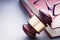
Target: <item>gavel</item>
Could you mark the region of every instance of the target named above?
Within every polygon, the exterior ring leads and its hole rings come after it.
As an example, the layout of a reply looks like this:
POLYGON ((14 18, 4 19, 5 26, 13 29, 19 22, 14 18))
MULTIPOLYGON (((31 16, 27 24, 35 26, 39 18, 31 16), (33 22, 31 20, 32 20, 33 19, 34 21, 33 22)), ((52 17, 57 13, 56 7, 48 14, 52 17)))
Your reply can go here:
POLYGON ((34 38, 37 32, 39 34, 44 28, 51 24, 52 20, 51 22, 51 18, 52 17, 48 16, 41 11, 40 11, 39 15, 34 15, 29 19, 27 23, 29 24, 24 24, 23 27, 24 32, 29 36, 29 37, 34 38), (47 24, 48 24, 48 25, 47 26, 47 24))
POLYGON ((37 33, 39 34, 44 28, 45 30, 45 26, 46 27, 49 25, 51 25, 52 19, 50 15, 45 13, 45 12, 41 10, 37 11, 30 3, 31 2, 27 2, 23 0, 20 1, 20 3, 24 6, 24 10, 25 8, 28 12, 30 19, 26 22, 28 23, 23 25, 23 30, 29 37, 34 38, 35 38, 37 33))

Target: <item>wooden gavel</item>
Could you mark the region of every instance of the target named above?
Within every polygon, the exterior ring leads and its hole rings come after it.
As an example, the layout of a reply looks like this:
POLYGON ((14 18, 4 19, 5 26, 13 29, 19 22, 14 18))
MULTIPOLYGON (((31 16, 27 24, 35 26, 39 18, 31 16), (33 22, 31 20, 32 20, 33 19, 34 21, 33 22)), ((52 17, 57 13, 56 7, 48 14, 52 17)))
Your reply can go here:
POLYGON ((23 27, 24 32, 30 37, 33 38, 35 38, 37 32, 39 34, 43 29, 49 25, 51 25, 52 19, 50 15, 45 13, 45 12, 41 10, 37 11, 30 3, 31 2, 27 2, 27 3, 26 5, 26 1, 22 0, 20 2, 24 7, 24 9, 26 9, 28 13, 30 18, 27 22, 27 24, 24 24, 23 27))
POLYGON ((52 20, 51 22, 51 18, 52 17, 48 16, 42 12, 40 11, 39 15, 33 15, 30 19, 30 21, 29 19, 27 23, 29 24, 24 24, 23 27, 23 29, 26 34, 32 38, 34 38, 37 32, 39 34, 44 28, 51 24, 52 20), (48 25, 47 26, 47 24, 48 24, 48 25))

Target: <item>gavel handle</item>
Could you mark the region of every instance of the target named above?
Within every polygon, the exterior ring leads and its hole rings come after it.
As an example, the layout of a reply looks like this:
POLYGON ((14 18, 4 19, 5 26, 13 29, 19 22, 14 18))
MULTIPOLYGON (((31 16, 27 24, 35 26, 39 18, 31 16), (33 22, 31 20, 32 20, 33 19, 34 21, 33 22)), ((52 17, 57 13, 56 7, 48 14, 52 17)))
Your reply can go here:
POLYGON ((20 2, 24 9, 27 11, 28 15, 30 18, 34 15, 32 11, 24 1, 25 0, 20 0, 20 2))
POLYGON ((21 0, 22 5, 23 5, 28 13, 30 18, 35 14, 38 15, 39 11, 37 11, 35 7, 31 4, 29 0, 23 1, 25 0, 21 0))

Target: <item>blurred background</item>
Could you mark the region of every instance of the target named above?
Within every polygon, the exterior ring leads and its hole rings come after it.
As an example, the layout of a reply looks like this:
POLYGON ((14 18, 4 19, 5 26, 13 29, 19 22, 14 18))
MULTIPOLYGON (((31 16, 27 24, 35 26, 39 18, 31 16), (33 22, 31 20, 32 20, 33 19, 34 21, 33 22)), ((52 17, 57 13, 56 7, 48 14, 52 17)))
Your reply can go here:
POLYGON ((22 25, 26 23, 28 19, 28 17, 27 13, 23 8, 19 2, 19 0, 0 0, 0 40, 60 40, 60 38, 50 39, 47 34, 46 34, 44 30, 38 35, 38 33, 36 37, 38 38, 32 39, 31 39, 24 33, 22 29, 22 25))

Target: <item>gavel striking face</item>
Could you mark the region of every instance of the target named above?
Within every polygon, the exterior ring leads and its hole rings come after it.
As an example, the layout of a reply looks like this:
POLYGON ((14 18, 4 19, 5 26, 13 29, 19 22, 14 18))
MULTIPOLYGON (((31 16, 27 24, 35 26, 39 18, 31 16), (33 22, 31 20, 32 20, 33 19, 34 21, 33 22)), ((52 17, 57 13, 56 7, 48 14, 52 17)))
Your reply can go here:
POLYGON ((33 15, 30 20, 29 19, 27 23, 29 24, 24 24, 23 27, 24 32, 30 37, 33 38, 35 38, 37 32, 39 34, 44 28, 51 24, 52 20, 50 15, 46 14, 42 11, 40 10, 38 15, 33 15))

